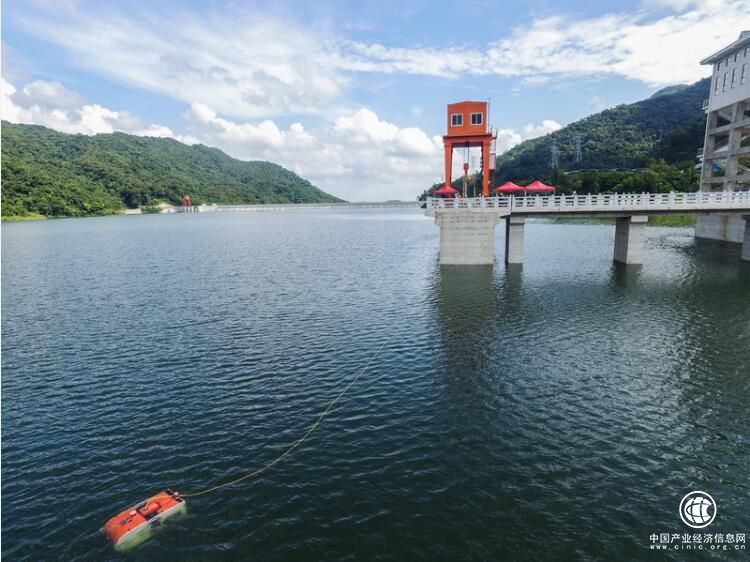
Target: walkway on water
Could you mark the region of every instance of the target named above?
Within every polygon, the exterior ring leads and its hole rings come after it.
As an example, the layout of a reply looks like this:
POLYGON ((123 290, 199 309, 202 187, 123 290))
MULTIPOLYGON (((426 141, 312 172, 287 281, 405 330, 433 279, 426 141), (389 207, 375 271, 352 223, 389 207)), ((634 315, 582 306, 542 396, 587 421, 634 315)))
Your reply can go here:
POLYGON ((625 264, 639 264, 643 261, 645 230, 648 215, 682 214, 698 215, 735 213, 744 215, 746 221, 741 259, 750 261, 750 191, 641 194, 570 195, 474 198, 428 198, 425 214, 433 217, 440 228, 440 264, 470 265, 494 263, 494 229, 501 219, 506 220, 505 263, 522 263, 525 219, 532 216, 544 217, 616 217, 614 260, 625 264))
POLYGON ((431 198, 427 200, 427 214, 433 216, 441 210, 469 209, 475 211, 488 210, 498 212, 502 215, 591 216, 622 216, 660 214, 699 214, 723 212, 750 212, 750 191, 739 191, 735 192, 719 192, 667 193, 572 195, 472 198, 455 198, 451 199, 431 198))

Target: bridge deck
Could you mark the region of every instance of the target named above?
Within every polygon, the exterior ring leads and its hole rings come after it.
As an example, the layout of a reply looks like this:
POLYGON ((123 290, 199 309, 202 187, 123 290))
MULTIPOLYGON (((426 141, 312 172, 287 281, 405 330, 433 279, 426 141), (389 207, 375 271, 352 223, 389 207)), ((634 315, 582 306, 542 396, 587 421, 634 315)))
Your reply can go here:
POLYGON ((454 210, 468 210, 478 212, 496 212, 503 216, 507 215, 530 216, 608 216, 613 217, 639 215, 678 214, 739 213, 750 213, 750 191, 718 192, 620 194, 531 196, 492 197, 488 198, 455 198, 451 199, 429 198, 426 205, 426 214, 430 216, 454 210))

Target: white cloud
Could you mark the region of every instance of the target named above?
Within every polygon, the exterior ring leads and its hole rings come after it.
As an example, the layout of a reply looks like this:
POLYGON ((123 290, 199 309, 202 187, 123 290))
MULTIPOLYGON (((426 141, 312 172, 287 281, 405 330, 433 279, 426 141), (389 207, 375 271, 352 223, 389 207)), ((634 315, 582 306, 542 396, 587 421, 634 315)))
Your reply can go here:
POLYGON ((532 19, 484 46, 442 45, 423 47, 404 47, 354 41, 340 35, 346 29, 314 25, 247 11, 235 4, 224 6, 222 11, 187 12, 130 9, 127 13, 81 6, 74 10, 54 14, 43 13, 17 18, 28 31, 69 51, 80 66, 100 72, 122 83, 161 93, 189 104, 198 103, 213 107, 219 114, 246 119, 271 118, 281 115, 321 113, 331 116, 341 114, 340 102, 357 73, 406 74, 456 78, 469 75, 490 75, 517 78, 522 86, 538 86, 560 78, 622 76, 657 86, 695 81, 708 73, 697 61, 736 38, 737 30, 750 28, 750 11, 747 0, 645 0, 637 11, 582 19, 558 16, 532 19))
POLYGON ((66 88, 58 82, 35 81, 25 85, 20 91, 11 84, 2 78, 2 101, 0 109, 3 119, 13 122, 42 125, 67 133, 93 134, 120 131, 143 136, 166 137, 176 136, 168 127, 146 123, 124 111, 115 111, 97 104, 88 104, 81 95, 66 88))
POLYGON ((524 128, 524 140, 534 138, 545 135, 558 130, 563 126, 555 121, 550 119, 545 119, 539 125, 527 124, 524 128))
POLYGON ((162 15, 155 11, 142 15, 134 9, 125 14, 112 10, 101 12, 79 10, 67 16, 59 15, 55 20, 37 17, 22 20, 24 26, 33 33, 70 51, 81 66, 93 69, 121 82, 165 94, 184 102, 210 104, 221 113, 246 117, 270 117, 281 114, 322 112, 342 91, 347 79, 328 63, 324 38, 297 26, 293 22, 248 14, 189 14, 172 11, 162 15))
POLYGON ((484 48, 402 48, 352 42, 340 42, 335 64, 344 70, 441 76, 451 78, 463 75, 493 75, 522 78, 521 85, 538 85, 554 77, 607 76, 616 75, 639 80, 653 86, 695 81, 706 75, 708 71, 697 62, 736 38, 737 30, 750 28, 750 10, 746 0, 712 0, 700 3, 686 0, 663 0, 648 3, 640 10, 633 13, 615 13, 589 19, 575 19, 559 16, 535 19, 530 24, 517 27, 507 36, 490 43, 484 48), (667 6, 679 13, 666 15, 657 14, 658 10, 667 6))
POLYGON ((497 154, 500 154, 510 149, 524 141, 546 135, 560 129, 562 125, 551 119, 545 119, 539 124, 528 123, 520 132, 507 128, 498 130, 496 145, 497 154))
POLYGON ((593 96, 589 103, 589 109, 591 113, 597 113, 603 111, 607 106, 606 101, 600 96, 593 96))
POLYGON ((714 10, 722 8, 731 3, 724 0, 641 0, 641 6, 647 9, 661 9, 659 8, 669 9, 678 12, 682 12, 688 9, 706 7, 714 10))
POLYGON ((549 83, 552 77, 540 75, 533 75, 522 78, 520 86, 534 87, 543 85, 549 83))
POLYGON ((221 118, 209 107, 194 105, 186 114, 190 134, 205 144, 218 147, 237 158, 248 160, 269 160, 280 164, 296 172, 324 190, 341 197, 358 200, 411 199, 438 179, 442 163, 442 139, 438 137, 431 138, 419 128, 403 128, 381 119, 372 111, 364 108, 341 115, 333 121, 308 132, 301 123, 294 123, 284 130, 270 120, 254 123, 221 118))

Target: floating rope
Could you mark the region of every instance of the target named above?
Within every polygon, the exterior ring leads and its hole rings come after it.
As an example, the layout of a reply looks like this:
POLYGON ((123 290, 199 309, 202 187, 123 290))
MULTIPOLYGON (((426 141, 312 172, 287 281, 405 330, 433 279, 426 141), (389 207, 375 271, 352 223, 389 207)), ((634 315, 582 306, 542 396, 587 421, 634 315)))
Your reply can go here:
POLYGON ((301 437, 293 443, 280 455, 262 467, 251 472, 231 480, 208 488, 200 491, 188 493, 180 493, 179 495, 184 498, 202 496, 226 487, 234 485, 251 478, 258 477, 286 458, 306 440, 320 425, 332 409, 357 381, 369 368, 384 348, 385 343, 383 343, 369 361, 328 405, 320 415, 301 437))

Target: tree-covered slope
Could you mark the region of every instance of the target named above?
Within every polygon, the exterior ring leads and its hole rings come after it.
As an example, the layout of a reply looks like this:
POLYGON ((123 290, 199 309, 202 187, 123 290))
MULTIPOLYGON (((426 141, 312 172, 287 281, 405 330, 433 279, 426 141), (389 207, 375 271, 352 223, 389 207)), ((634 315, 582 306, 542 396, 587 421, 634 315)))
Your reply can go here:
POLYGON ((194 203, 249 203, 326 202, 338 200, 287 169, 269 162, 247 162, 234 159, 217 149, 201 145, 189 146, 171 139, 142 137, 119 133, 90 136, 65 134, 38 126, 13 124, 3 121, 2 126, 2 212, 3 216, 38 214, 49 216, 82 216, 117 212, 125 207, 136 207, 162 201, 178 204, 181 195, 189 194, 194 203))
POLYGON ((709 96, 709 78, 688 86, 675 86, 659 91, 649 98, 632 104, 623 104, 574 122, 551 134, 524 142, 498 156, 493 185, 509 180, 518 181, 551 177, 550 160, 552 141, 557 141, 559 171, 586 169, 606 170, 644 168, 652 161, 659 160, 682 167, 694 162, 697 149, 702 146, 705 123, 705 115, 701 109, 702 101, 709 96), (581 136, 582 162, 575 162, 575 139, 581 136))

